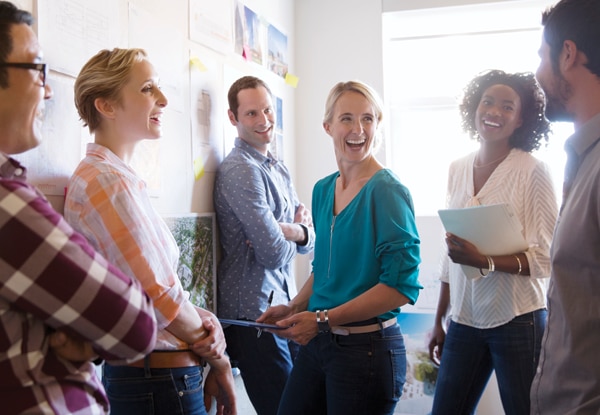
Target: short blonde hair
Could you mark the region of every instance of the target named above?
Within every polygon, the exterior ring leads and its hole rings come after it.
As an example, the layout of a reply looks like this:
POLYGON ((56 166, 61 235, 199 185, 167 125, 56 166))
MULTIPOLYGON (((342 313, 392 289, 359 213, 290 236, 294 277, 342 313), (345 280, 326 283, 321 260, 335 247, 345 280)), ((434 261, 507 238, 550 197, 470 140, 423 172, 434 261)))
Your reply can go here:
POLYGON ((116 48, 112 50, 101 50, 86 63, 81 70, 75 82, 74 89, 74 100, 79 115, 85 126, 89 127, 90 134, 94 132, 100 125, 101 117, 95 106, 95 99, 101 98, 119 101, 121 89, 128 82, 132 67, 136 63, 148 58, 145 50, 137 48, 123 49, 116 48))
POLYGON ((360 81, 349 81, 345 82, 339 82, 332 88, 326 100, 325 111, 323 122, 325 124, 330 124, 333 119, 335 106, 340 97, 347 92, 355 92, 360 94, 365 97, 372 106, 374 110, 377 121, 377 129, 374 137, 373 148, 373 152, 377 152, 383 141, 383 138, 381 133, 382 127, 381 122, 383 118, 383 106, 382 101, 377 92, 368 85, 360 81))
POLYGON ((348 81, 346 82, 339 82, 332 88, 326 100, 325 111, 323 122, 328 124, 332 121, 335 105, 342 94, 349 91, 356 92, 364 96, 374 108, 379 125, 383 118, 383 107, 382 102, 377 92, 365 83, 358 81, 348 81))

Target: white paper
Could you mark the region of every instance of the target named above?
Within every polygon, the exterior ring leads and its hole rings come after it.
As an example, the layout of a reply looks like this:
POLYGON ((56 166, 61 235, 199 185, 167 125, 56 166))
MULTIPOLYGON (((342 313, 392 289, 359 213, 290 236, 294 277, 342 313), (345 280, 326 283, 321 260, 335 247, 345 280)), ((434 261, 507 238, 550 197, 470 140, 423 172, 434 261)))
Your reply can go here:
MULTIPOLYGON (((509 255, 524 251, 529 247, 522 233, 522 225, 508 204, 495 204, 456 209, 449 209, 439 210, 438 213, 446 231, 453 234, 474 244, 483 255, 509 255)), ((477 278, 481 275, 477 268, 463 265, 462 267, 467 277, 473 279, 477 278)))

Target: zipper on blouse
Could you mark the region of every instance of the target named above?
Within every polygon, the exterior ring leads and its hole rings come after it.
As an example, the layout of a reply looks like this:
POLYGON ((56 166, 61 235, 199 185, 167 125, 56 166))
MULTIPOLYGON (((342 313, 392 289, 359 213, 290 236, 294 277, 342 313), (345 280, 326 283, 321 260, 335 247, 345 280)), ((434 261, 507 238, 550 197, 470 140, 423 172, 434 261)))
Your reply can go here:
POLYGON ((336 217, 336 215, 335 214, 332 218, 332 222, 330 228, 330 236, 329 255, 328 269, 327 278, 331 277, 330 276, 330 273, 332 257, 333 234, 336 217))

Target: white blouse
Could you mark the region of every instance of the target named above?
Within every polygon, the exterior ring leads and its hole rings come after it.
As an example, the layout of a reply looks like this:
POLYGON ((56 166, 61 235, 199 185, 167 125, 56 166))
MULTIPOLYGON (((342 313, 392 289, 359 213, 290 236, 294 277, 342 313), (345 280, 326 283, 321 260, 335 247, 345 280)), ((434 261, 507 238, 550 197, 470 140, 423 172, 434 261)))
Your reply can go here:
POLYGON ((460 265, 450 261, 446 250, 442 260, 441 281, 449 283, 452 321, 478 328, 492 328, 505 324, 517 316, 546 307, 546 280, 550 275, 550 262, 549 251, 558 209, 550 172, 546 164, 520 149, 512 149, 508 156, 493 172, 478 194, 474 195, 473 168, 476 152, 470 154, 453 162, 449 169, 447 208, 461 208, 480 205, 489 205, 508 202, 523 226, 523 234, 530 247, 525 252, 529 265, 530 276, 516 275, 499 271, 491 272, 487 277, 471 280, 466 277, 460 265))

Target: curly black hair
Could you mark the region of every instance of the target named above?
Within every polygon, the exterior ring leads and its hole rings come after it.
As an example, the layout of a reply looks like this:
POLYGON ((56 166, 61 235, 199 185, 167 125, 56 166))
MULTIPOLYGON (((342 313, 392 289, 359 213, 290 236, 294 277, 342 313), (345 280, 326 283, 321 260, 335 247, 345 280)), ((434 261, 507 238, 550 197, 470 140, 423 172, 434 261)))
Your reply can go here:
POLYGON ((487 70, 472 79, 463 91, 463 96, 459 108, 462 119, 461 125, 463 129, 472 139, 479 139, 475 123, 475 117, 482 95, 489 87, 499 84, 509 86, 518 94, 521 100, 522 115, 523 124, 515 130, 509 141, 509 145, 513 148, 518 148, 524 151, 529 152, 540 148, 542 139, 548 142, 550 131, 550 123, 545 116, 545 97, 532 72, 509 73, 499 70, 487 70))

